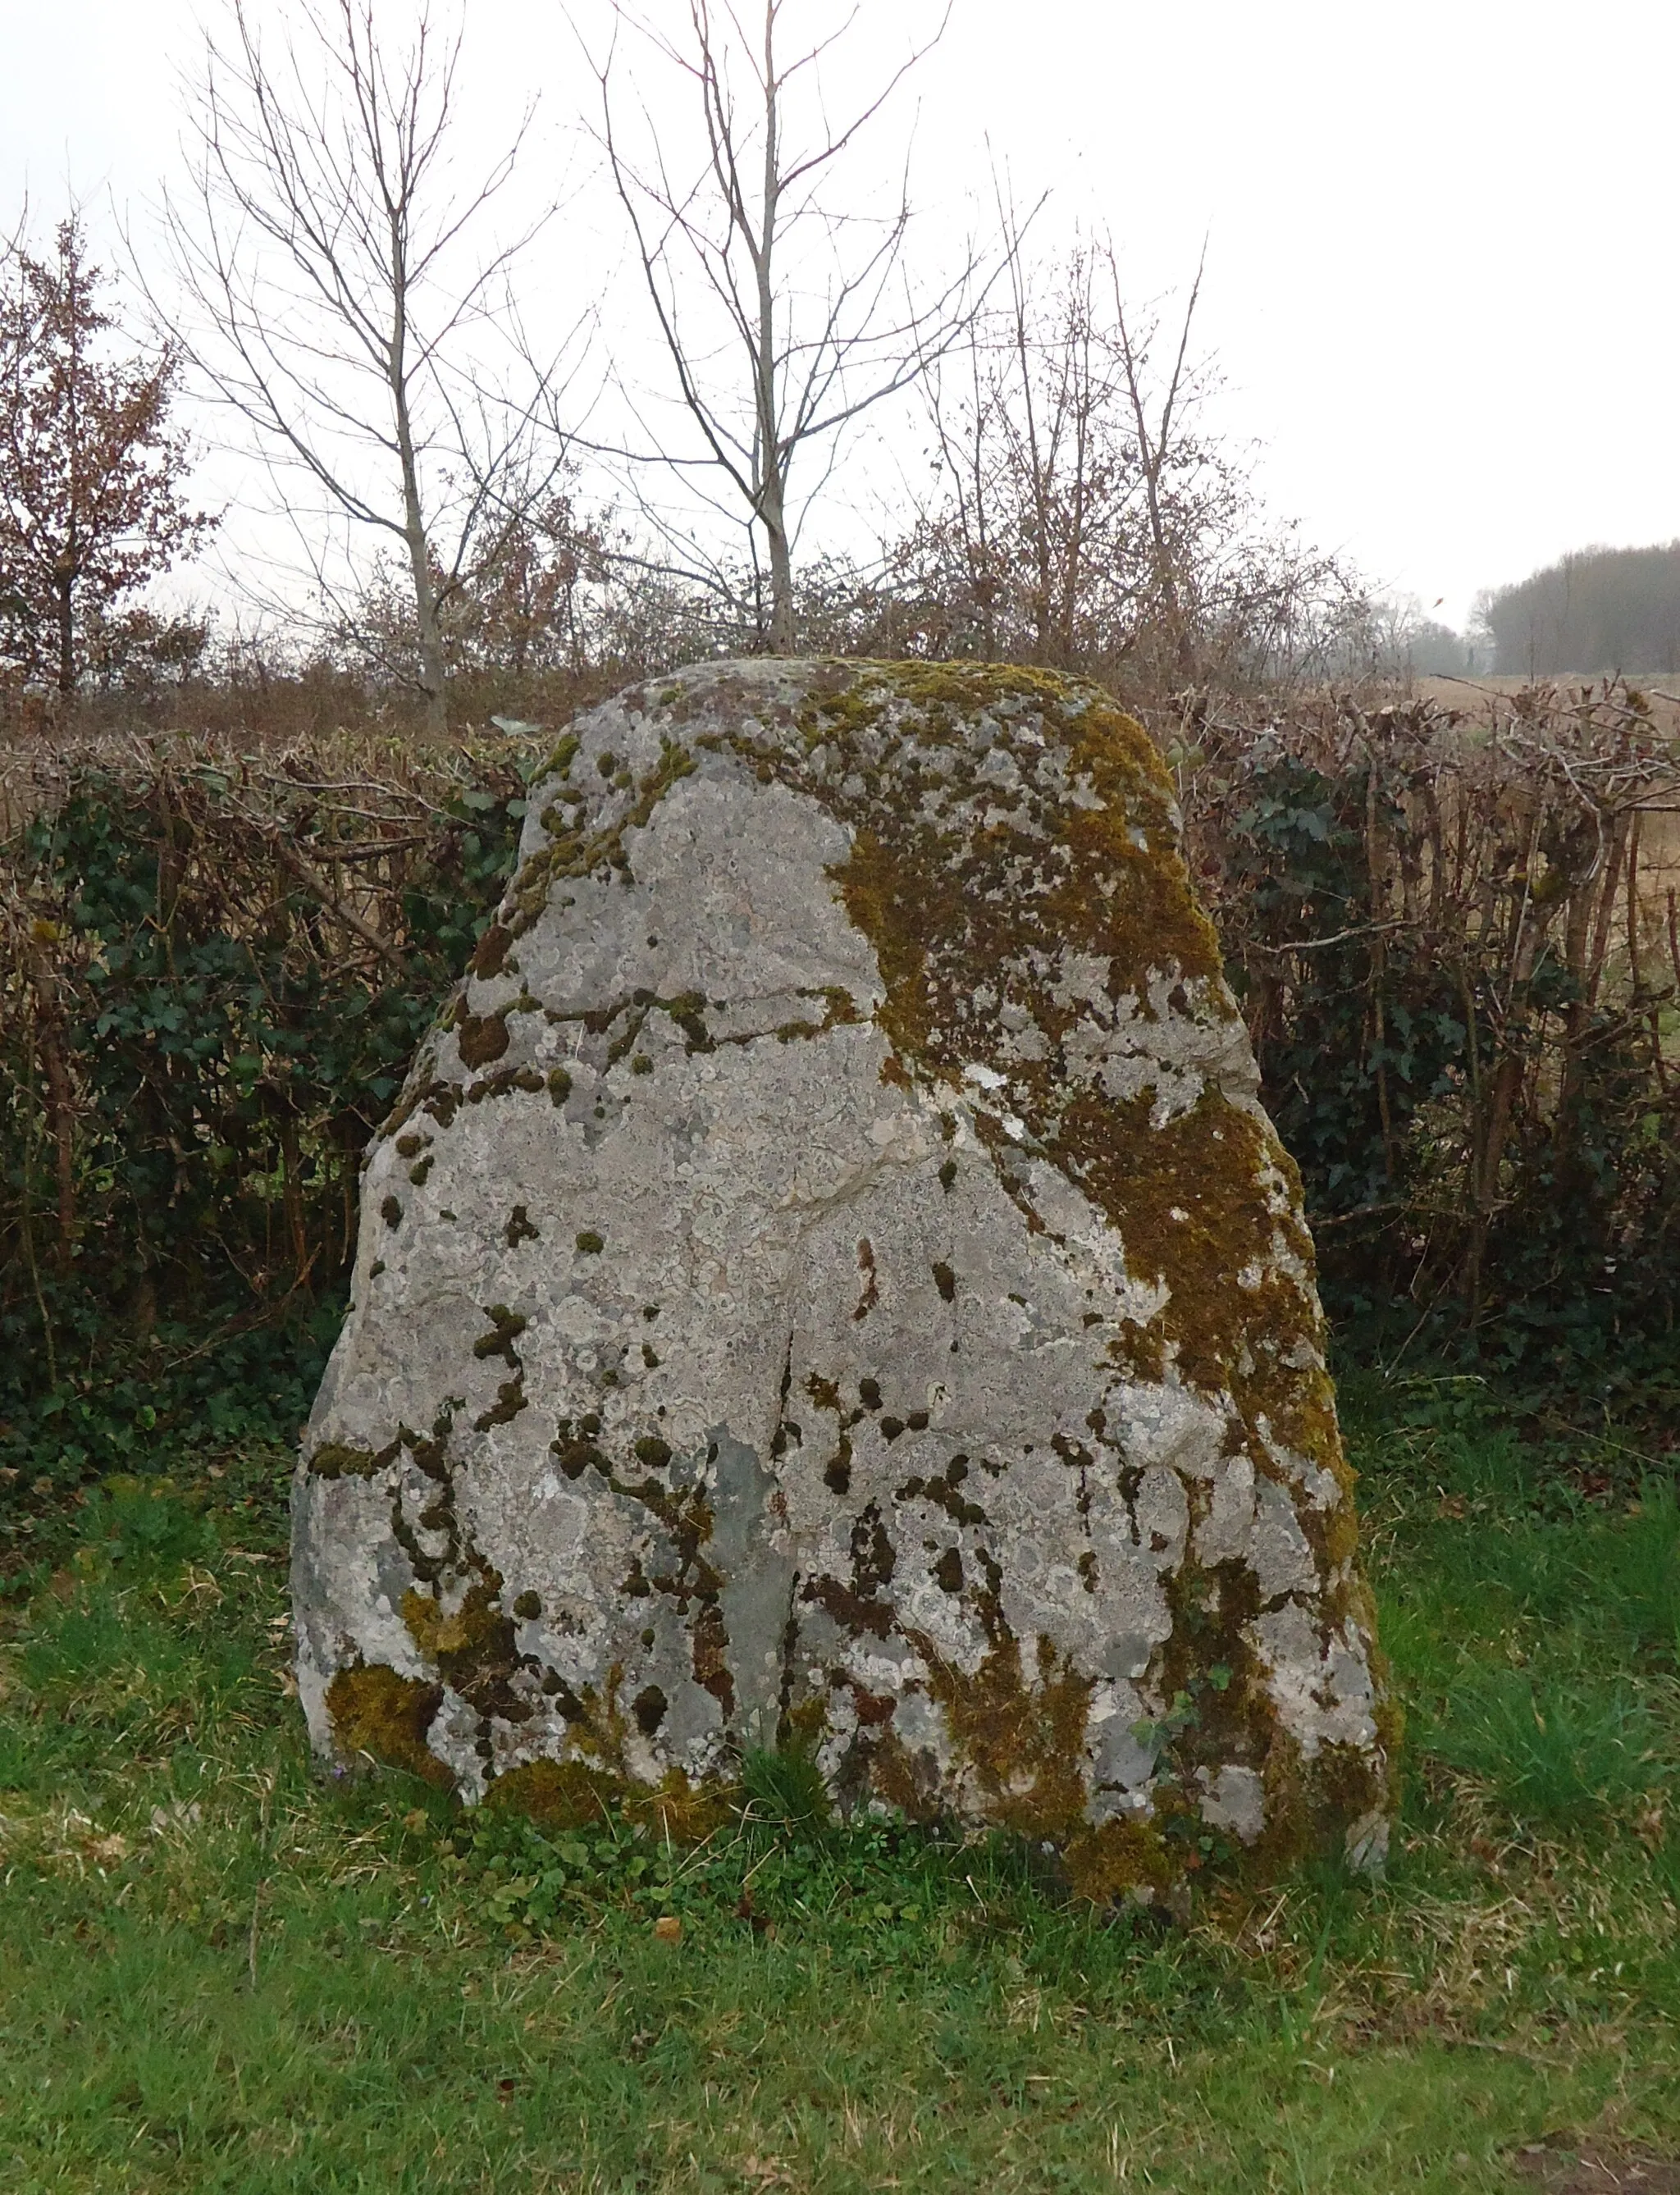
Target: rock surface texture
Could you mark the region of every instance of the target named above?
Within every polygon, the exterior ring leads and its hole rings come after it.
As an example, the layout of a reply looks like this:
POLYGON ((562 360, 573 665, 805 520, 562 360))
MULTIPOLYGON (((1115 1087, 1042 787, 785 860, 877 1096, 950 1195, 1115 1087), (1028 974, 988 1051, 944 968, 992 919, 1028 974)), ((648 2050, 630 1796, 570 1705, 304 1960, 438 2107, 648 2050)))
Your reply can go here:
POLYGON ((996 1823, 1055 1843, 1092 1895, 1163 1893, 1212 1856, 1273 1871, 1312 1849, 1379 1854, 1387 1810, 1386 1718, 1296 1178, 1261 1107, 1249 1044, 1182 861, 1170 786, 1145 735, 1095 688, 1018 669, 760 661, 708 665, 631 689, 577 723, 532 798, 515 884, 367 1160, 353 1304, 307 1432, 297 1487, 294 1570, 301 1693, 319 1749, 394 1760, 475 1796, 541 1802, 612 1788, 682 1823, 758 1745, 808 1749, 838 1800, 996 1823))

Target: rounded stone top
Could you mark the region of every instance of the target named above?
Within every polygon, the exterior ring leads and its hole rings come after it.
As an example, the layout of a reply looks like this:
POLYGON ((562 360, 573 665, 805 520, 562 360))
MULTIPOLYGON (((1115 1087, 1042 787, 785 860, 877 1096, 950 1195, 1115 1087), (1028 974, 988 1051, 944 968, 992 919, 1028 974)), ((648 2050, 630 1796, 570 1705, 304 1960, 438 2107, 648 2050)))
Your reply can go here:
POLYGON ((534 792, 508 902, 479 955, 481 969, 534 924, 563 918, 586 885, 633 876, 632 843, 673 786, 690 774, 744 773, 809 800, 846 833, 844 853, 829 866, 853 925, 872 945, 886 994, 874 1012, 907 1086, 955 1089, 974 1101, 980 1132, 1045 1160, 1123 1228, 1128 1265, 1168 1291, 1163 1310, 1133 1341, 1139 1372, 1157 1377, 1169 1359, 1186 1382, 1217 1393, 1240 1385, 1286 1444, 1338 1469, 1341 1449, 1327 1396, 1304 1409, 1299 1365, 1322 1354, 1322 1329, 1296 1173, 1259 1106, 1251 1051, 1182 857, 1181 820, 1165 765, 1144 729, 1093 683, 1019 665, 752 658, 699 665, 632 687, 585 716, 559 743, 534 792), (1131 1075, 1107 1062, 1097 1085, 1069 1062, 1093 1009, 1149 1028, 1131 1075))

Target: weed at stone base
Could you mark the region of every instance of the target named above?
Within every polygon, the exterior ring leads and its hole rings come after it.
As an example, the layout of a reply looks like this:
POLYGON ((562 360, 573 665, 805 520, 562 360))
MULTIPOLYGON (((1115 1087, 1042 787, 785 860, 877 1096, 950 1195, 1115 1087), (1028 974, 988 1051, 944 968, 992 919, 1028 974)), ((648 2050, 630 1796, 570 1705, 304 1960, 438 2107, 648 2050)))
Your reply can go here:
MULTIPOLYGON (((875 1956, 923 1956, 953 1918, 984 1926, 988 1893, 1007 1907, 1031 1888, 1032 1861, 1007 1840, 941 1838, 899 1823, 866 1818, 842 1825, 759 1812, 761 1802, 742 1789, 733 1820, 696 1845, 684 1847, 608 1803, 595 1829, 552 1832, 517 1816, 487 1809, 462 1816, 445 1838, 446 1858, 479 1899, 483 1915, 517 1944, 591 1922, 670 1916, 705 1930, 746 1921, 755 1933, 822 1932, 838 1944, 867 1946, 875 1956)), ((768 1783, 761 1758, 754 1781, 768 1783)))

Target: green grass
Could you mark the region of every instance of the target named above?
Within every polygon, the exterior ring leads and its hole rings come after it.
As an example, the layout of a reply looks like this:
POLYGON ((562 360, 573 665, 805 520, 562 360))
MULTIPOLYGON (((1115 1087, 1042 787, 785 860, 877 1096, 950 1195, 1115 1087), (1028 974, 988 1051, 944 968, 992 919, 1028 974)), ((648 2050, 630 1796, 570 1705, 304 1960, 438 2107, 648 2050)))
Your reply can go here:
POLYGON ((577 2191, 1172 2190, 1341 2195, 1514 2188, 1513 2149, 1566 2127, 1662 2146, 1680 2121, 1680 1836, 1669 1826, 1680 1759, 1680 1516, 1662 1489, 1627 1514, 1525 1492, 1521 1451, 1498 1434, 1388 1429, 1361 1437, 1373 1569, 1410 1725, 1403 1817, 1388 1878, 1367 1887, 1327 1870, 1263 1897, 1212 1887, 1186 1927, 1071 1905, 1031 1854, 827 1819, 797 1760, 750 1762, 747 1812, 696 1852, 673 1852, 619 1823, 546 1836, 488 1814, 463 1818, 419 1783, 319 1779, 287 1690, 281 1466, 255 1452, 219 1480, 180 1488, 121 1481, 83 1511, 0 1610, 0 2187, 21 2191, 577 2191))

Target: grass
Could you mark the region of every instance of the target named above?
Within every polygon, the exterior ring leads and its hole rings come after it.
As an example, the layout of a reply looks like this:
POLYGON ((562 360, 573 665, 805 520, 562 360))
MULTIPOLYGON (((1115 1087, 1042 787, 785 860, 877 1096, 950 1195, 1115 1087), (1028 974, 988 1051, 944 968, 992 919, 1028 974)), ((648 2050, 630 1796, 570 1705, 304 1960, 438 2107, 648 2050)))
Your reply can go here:
POLYGON ((288 1689, 280 1460, 252 1452, 213 1482, 116 1481, 82 1510, 0 1610, 0 2185, 10 2191, 584 2191, 1167 2190, 1351 2195, 1515 2188, 1514 2152, 1564 2128, 1660 2147, 1680 2122, 1680 1838, 1668 1820, 1680 1752, 1680 1516, 1660 1488, 1625 1514, 1525 1489, 1521 1454, 1496 1431, 1420 1432, 1388 1423, 1360 1437, 1373 1567, 1410 1726, 1403 1817, 1388 1878, 1369 1887, 1326 1871, 1262 1897, 1213 1887, 1186 1927, 1071 1905, 1028 1853, 827 1820, 797 1761, 750 1763, 747 1807, 696 1852, 674 1852, 620 1821, 541 1833, 486 1812, 465 1818, 419 1783, 317 1777, 288 1689))

